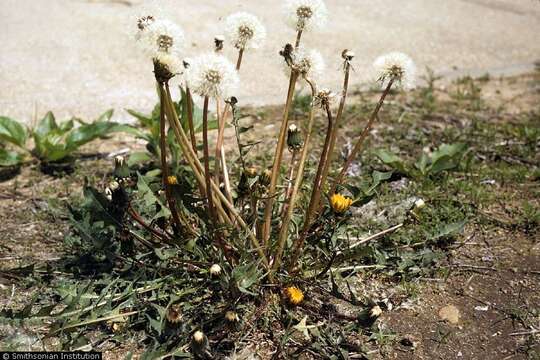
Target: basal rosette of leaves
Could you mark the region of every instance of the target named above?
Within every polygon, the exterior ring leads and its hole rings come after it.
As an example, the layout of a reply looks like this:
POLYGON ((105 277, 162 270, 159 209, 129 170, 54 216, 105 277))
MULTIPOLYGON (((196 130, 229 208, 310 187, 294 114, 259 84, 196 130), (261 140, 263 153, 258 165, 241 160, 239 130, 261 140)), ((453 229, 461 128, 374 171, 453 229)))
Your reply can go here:
MULTIPOLYGON (((85 181, 82 202, 68 204, 72 231, 65 241, 75 252, 63 265, 64 274, 74 274, 76 279, 57 279, 56 303, 34 314, 50 321, 50 336, 58 336, 66 350, 96 346, 86 338, 86 332, 104 327, 103 339, 120 342, 136 336, 146 359, 177 357, 211 358, 220 354, 231 355, 236 348, 253 342, 253 332, 264 332, 276 350, 287 347, 318 349, 325 356, 350 353, 365 354, 364 348, 342 334, 371 333, 385 306, 381 299, 357 298, 347 278, 363 266, 387 270, 392 276, 404 278, 418 275, 438 262, 441 254, 424 245, 419 251, 402 251, 423 235, 422 244, 444 244, 464 228, 464 217, 453 209, 432 209, 411 196, 395 206, 387 228, 360 239, 357 226, 358 208, 378 198, 380 188, 397 176, 436 178, 446 171, 460 167, 467 150, 464 145, 443 145, 411 166, 390 152, 378 151, 377 156, 389 169, 369 169, 360 180, 350 178, 351 167, 356 164, 387 97, 395 95, 394 88, 413 87, 415 67, 409 56, 394 52, 377 59, 375 80, 384 86, 377 101, 371 106, 344 159, 337 155, 354 55, 348 48, 335 56, 343 65, 343 88, 333 91, 322 88, 324 65, 319 52, 302 49, 302 38, 310 35, 309 20, 326 17, 326 8, 321 1, 293 1, 296 34, 279 52, 287 69, 288 89, 276 140, 263 154, 266 163, 252 153, 257 141, 246 141, 242 136, 252 128, 242 125, 243 111, 234 95, 243 62, 256 58, 248 46, 236 47, 236 66, 223 55, 223 39, 215 38, 215 53, 202 55, 191 61, 177 57, 184 36, 178 27, 149 13, 137 19, 137 39, 151 56, 146 60, 155 67, 147 76, 155 78, 159 101, 150 114, 127 110, 139 122, 135 128, 110 122, 111 110, 96 121, 76 127, 74 120, 58 124, 50 112, 31 132, 7 120, 0 130, 0 138, 22 148, 30 135, 36 144, 31 153, 44 165, 69 159, 80 146, 116 131, 125 131, 146 142, 146 151, 115 158, 114 166, 102 185, 85 181), (395 232, 401 247, 368 243, 395 232), (295 103, 302 107, 297 115, 301 131, 291 126, 289 116, 295 103), (294 101, 293 97, 300 84, 307 89, 307 101, 294 101), (179 101, 172 98, 171 82, 181 78, 179 101), (234 140, 225 147, 225 128, 234 130, 234 140), (354 310, 344 311, 336 306, 337 300, 354 310), (272 339, 272 327, 279 328, 279 339, 272 339)), ((246 43, 254 35, 247 22, 242 22, 240 32, 246 43)), ((14 162, 17 155, 5 154, 5 163, 14 162)))

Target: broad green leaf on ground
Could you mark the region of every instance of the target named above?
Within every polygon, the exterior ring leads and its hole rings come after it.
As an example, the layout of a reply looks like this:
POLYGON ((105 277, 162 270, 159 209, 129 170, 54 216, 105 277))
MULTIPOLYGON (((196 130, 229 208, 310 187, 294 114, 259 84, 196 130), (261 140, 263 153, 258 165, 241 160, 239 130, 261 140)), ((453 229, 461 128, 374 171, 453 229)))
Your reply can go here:
POLYGON ((28 131, 26 127, 18 122, 8 117, 0 116, 0 140, 8 142, 20 147, 24 148, 26 142, 28 137, 28 131))
POLYGON ((407 173, 404 162, 400 157, 393 153, 389 151, 383 149, 379 149, 375 151, 375 155, 385 164, 395 169, 400 172, 400 173, 405 174, 407 173))
POLYGON ((0 166, 11 166, 16 165, 21 163, 22 159, 22 155, 18 153, 13 151, 9 151, 5 149, 0 148, 0 166))
POLYGON ((430 173, 437 174, 445 170, 449 170, 457 167, 464 153, 467 148, 465 144, 458 143, 456 144, 450 144, 452 145, 445 144, 441 145, 437 150, 432 153, 431 160, 430 173))

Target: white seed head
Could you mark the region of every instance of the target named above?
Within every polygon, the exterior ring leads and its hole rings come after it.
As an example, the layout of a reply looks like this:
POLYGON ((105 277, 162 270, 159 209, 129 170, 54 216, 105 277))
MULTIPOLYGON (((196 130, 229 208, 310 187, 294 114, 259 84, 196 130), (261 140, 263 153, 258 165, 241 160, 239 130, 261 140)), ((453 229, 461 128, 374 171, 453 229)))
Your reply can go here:
POLYGON ((137 41, 145 53, 154 59, 158 58, 160 55, 167 54, 177 56, 181 53, 185 40, 183 30, 172 21, 164 19, 157 19, 147 25, 144 29, 140 31, 137 41))
POLYGON ((202 96, 225 98, 230 97, 234 92, 238 86, 239 82, 239 78, 234 65, 227 59, 221 55, 213 53, 209 53, 199 56, 191 61, 189 70, 186 75, 191 88, 194 92, 202 96))
POLYGON ((259 19, 254 15, 244 12, 238 12, 227 17, 225 21, 225 34, 226 38, 235 48, 244 50, 249 49, 256 49, 262 46, 266 38, 266 29, 259 19))
POLYGON ((326 25, 327 19, 327 9, 325 3, 321 0, 286 0, 284 6, 284 10, 287 21, 287 24, 297 31, 303 31, 322 28, 326 25))
MULTIPOLYGON (((310 78, 314 80, 320 79, 325 69, 325 63, 323 58, 320 52, 314 49, 310 50, 306 50, 301 47, 294 50, 291 56, 292 62, 291 67, 302 75, 310 78)), ((290 76, 290 70, 287 66, 286 74, 290 76)))
POLYGON ((416 67, 412 59, 404 53, 398 52, 391 52, 376 59, 373 65, 375 72, 376 79, 381 82, 383 87, 387 86, 390 80, 394 80, 395 85, 399 86, 406 90, 415 88, 416 67))
POLYGON ((220 275, 222 270, 220 265, 218 264, 213 264, 210 268, 210 270, 209 271, 212 276, 218 276, 220 275))
POLYGON ((314 102, 316 105, 324 106, 332 104, 332 103, 335 98, 336 94, 330 90, 326 88, 322 88, 324 89, 319 90, 315 97, 314 102))
POLYGON ((159 4, 157 0, 149 0, 142 4, 134 7, 127 20, 129 20, 128 28, 131 35, 134 35, 137 40, 142 36, 143 32, 155 21, 163 17, 163 13, 162 8, 159 4))
POLYGON ((295 124, 291 124, 288 128, 288 131, 293 132, 295 132, 297 130, 297 126, 295 124))

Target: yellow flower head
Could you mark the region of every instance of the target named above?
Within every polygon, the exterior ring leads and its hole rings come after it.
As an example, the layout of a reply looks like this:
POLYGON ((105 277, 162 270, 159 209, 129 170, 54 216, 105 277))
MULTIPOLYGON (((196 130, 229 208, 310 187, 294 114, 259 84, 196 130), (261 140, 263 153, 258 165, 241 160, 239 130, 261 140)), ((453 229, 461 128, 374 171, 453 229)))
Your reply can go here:
POLYGON ((304 299, 304 295, 302 291, 298 288, 294 286, 290 286, 290 287, 285 288, 285 294, 287 298, 287 299, 291 305, 296 305, 300 304, 303 300, 304 299))
POLYGON ((177 177, 173 175, 167 177, 167 183, 170 185, 177 185, 178 183, 177 177))
POLYGON ((340 194, 335 194, 331 196, 330 200, 330 204, 332 208, 336 213, 341 214, 345 212, 349 209, 353 202, 353 200, 340 194))

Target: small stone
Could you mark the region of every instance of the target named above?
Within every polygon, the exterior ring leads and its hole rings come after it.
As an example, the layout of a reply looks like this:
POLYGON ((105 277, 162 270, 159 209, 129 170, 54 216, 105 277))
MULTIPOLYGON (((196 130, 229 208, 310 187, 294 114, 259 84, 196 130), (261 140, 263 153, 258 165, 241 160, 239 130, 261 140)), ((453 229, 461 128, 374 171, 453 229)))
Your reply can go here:
POLYGON ((459 322, 460 314, 459 310, 453 305, 447 305, 439 310, 439 316, 442 320, 447 321, 452 324, 456 324, 459 322))

